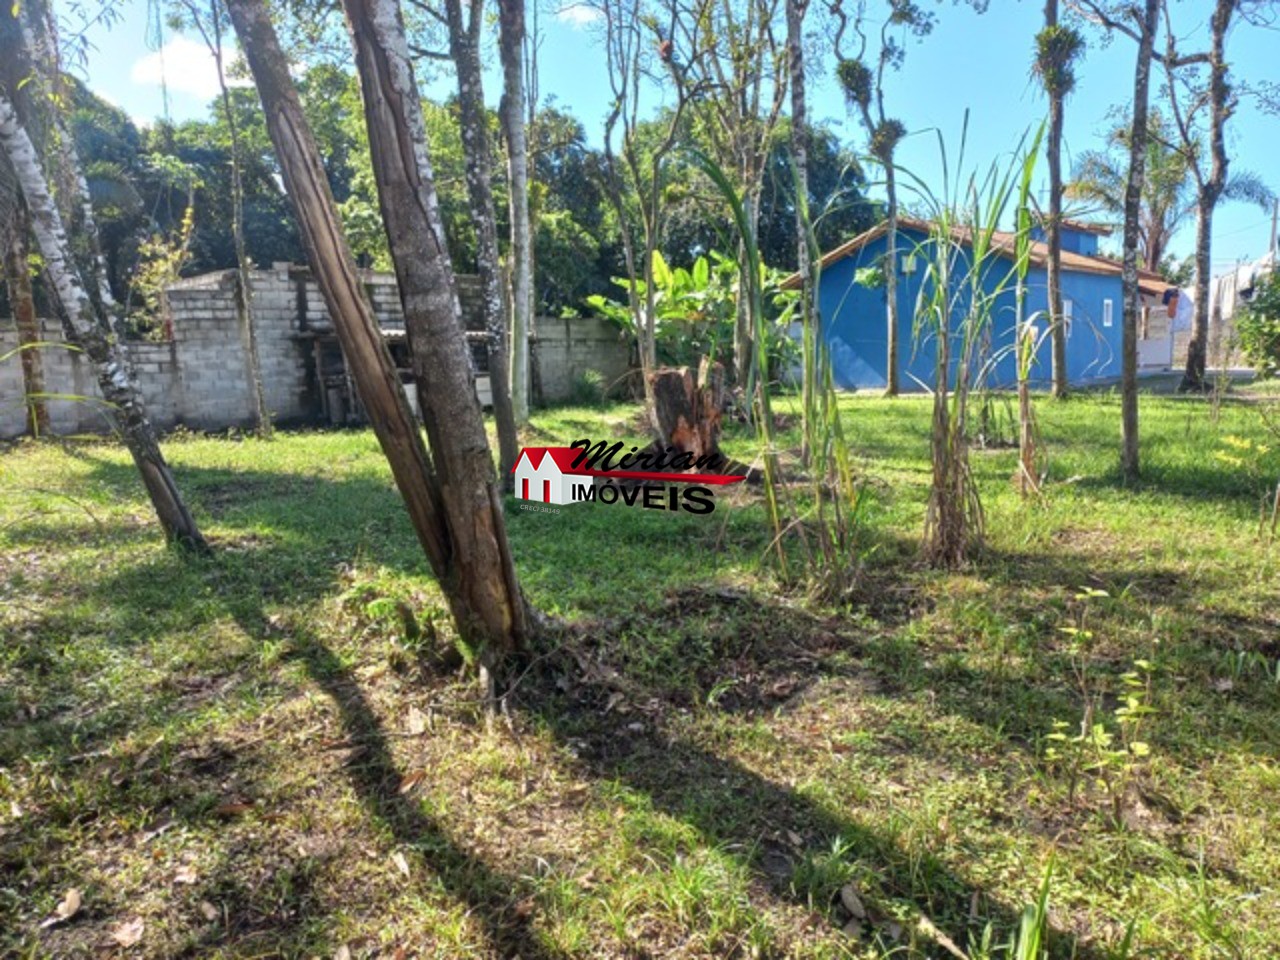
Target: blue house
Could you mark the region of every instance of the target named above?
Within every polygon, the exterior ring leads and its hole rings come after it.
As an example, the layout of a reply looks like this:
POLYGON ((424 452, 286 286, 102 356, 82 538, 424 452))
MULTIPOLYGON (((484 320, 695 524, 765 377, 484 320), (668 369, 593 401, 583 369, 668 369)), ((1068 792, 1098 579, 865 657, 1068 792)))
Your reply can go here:
MULTIPOLYGON (((859 270, 870 267, 885 269, 887 224, 880 224, 823 256, 817 303, 837 385, 843 389, 885 387, 887 363, 886 294, 884 286, 868 286, 855 281, 859 270)), ((1110 228, 1066 220, 1062 226, 1062 284, 1067 342, 1067 366, 1070 383, 1078 385, 1120 376, 1121 369, 1122 287, 1120 262, 1098 255, 1098 241, 1110 228)), ((929 222, 900 217, 896 261, 899 320, 899 379, 903 390, 928 389, 934 385, 934 343, 913 336, 913 317, 926 272, 922 254, 913 252, 929 238, 929 222)), ((1016 384, 1016 365, 1012 350, 1016 321, 1015 286, 1010 278, 995 302, 988 356, 996 358, 986 382, 994 387, 1016 384)), ((1047 326, 1047 247, 1035 233, 1027 279, 1026 317, 1035 317, 1040 332, 1047 326)), ((996 258, 984 272, 984 285, 993 291, 1013 268, 1014 234, 999 231, 992 239, 996 258)), ((1140 287, 1144 307, 1157 307, 1168 285, 1156 274, 1140 270, 1140 287)), ((1048 383, 1051 372, 1051 345, 1045 336, 1032 375, 1036 383, 1048 383)), ((958 229, 953 236, 965 252, 969 249, 966 233, 958 229)), ((962 252, 955 267, 959 280, 969 267, 962 252)), ((798 287, 798 274, 785 280, 784 287, 798 287)))

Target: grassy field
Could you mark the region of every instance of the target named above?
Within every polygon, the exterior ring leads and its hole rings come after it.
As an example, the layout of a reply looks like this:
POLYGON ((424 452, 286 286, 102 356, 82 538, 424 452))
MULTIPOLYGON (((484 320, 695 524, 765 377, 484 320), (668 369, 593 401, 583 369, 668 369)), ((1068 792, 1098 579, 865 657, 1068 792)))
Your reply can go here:
MULTIPOLYGON (((1051 866, 1048 949, 1053 957, 1270 958, 1280 953, 1280 555, 1259 536, 1259 496, 1278 471, 1255 404, 1155 397, 1143 401, 1144 482, 1126 489, 1117 478, 1119 399, 1098 394, 1040 408, 1052 475, 1042 500, 1023 505, 1011 489, 1012 450, 974 451, 990 532, 984 554, 962 573, 934 573, 916 560, 928 483, 926 400, 846 399, 843 413, 872 497, 863 534, 864 578, 847 605, 821 608, 777 584, 761 560, 769 542, 757 491, 737 488, 710 517, 588 504, 541 514, 508 503, 509 530, 529 598, 555 622, 521 667, 506 717, 488 727, 469 684, 447 665, 448 624, 370 432, 282 432, 275 441, 178 436, 165 448, 216 552, 204 559, 165 549, 126 456, 115 445, 86 441, 15 445, 0 454, 0 948, 3 956, 428 957, 902 957, 1000 957, 1051 866), (1117 711, 1132 690, 1154 711, 1140 720, 1146 756, 1114 750, 1104 778, 1080 768, 1103 749, 1048 738, 1078 732, 1089 702, 1101 734, 1120 735, 1117 711), (423 635, 411 639, 396 609, 401 600, 416 613, 423 635)), ((525 442, 639 437, 634 406, 542 412, 525 442)), ((730 436, 729 452, 752 460, 750 438, 730 436)))

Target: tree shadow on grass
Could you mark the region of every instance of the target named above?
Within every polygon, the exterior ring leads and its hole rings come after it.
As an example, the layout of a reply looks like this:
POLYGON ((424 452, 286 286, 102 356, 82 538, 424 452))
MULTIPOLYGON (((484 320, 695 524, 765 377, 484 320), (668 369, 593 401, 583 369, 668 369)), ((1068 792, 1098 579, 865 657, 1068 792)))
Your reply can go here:
MULTIPOLYGON (((518 709, 576 750, 582 772, 594 780, 617 781, 651 798, 655 807, 693 827, 705 842, 736 850, 776 898, 805 903, 804 892, 792 888, 800 858, 828 851, 838 837, 872 867, 885 898, 908 903, 963 942, 973 895, 985 893, 932 852, 905 851, 888 831, 867 826, 690 739, 662 716, 622 737, 607 708, 618 687, 598 676, 583 676, 581 665, 543 651, 548 657, 517 696, 518 709), (572 695, 559 690, 551 667, 578 678, 572 695)), ((175 576, 188 577, 192 597, 211 592, 213 599, 190 614, 190 629, 215 616, 231 616, 250 636, 260 636, 273 590, 282 590, 295 602, 312 601, 335 587, 335 567, 355 557, 350 522, 387 526, 391 541, 372 548, 374 560, 422 570, 393 490, 371 478, 309 479, 304 496, 248 476, 256 498, 245 504, 232 495, 246 479, 243 471, 182 471, 195 489, 228 491, 220 521, 247 530, 269 527, 270 535, 209 559, 169 555, 94 583, 86 595, 105 607, 127 608, 121 622, 138 631, 155 612, 147 585, 175 576)), ((529 957, 553 957, 514 902, 521 881, 497 870, 463 848, 440 823, 398 792, 402 777, 376 711, 338 657, 309 632, 293 630, 293 649, 309 675, 336 705, 346 736, 367 748, 345 770, 366 811, 404 846, 423 852, 424 865, 453 896, 470 905, 494 950, 529 957)), ((673 691, 660 678, 679 668, 680 643, 696 644, 711 664, 735 636, 714 627, 723 618, 715 603, 701 614, 697 631, 688 630, 688 605, 678 599, 661 619, 639 618, 633 632, 633 659, 622 662, 619 674, 632 698, 670 703, 673 691), (658 630, 672 633, 662 658, 646 657, 644 645, 658 630)), ((738 616, 743 628, 771 626, 743 664, 773 691, 779 662, 796 654, 780 642, 786 630, 821 632, 828 627, 776 602, 725 596, 722 604, 747 605, 738 616)), ((808 683, 837 671, 824 659, 839 643, 803 664, 808 677, 781 694, 783 701, 743 700, 744 710, 782 707, 808 683)), ((697 557, 662 569, 649 589, 665 592, 698 562, 697 557)), ((1057 955, 1092 959, 1102 954, 1060 932, 1055 937, 1057 955)), ((563 555, 525 555, 521 567, 542 565, 542 577, 566 574, 563 555)), ((1018 904, 991 904, 989 917, 1001 930, 1015 927, 1018 904)), ((627 627, 617 622, 600 631, 601 647, 619 641, 627 627)), ((564 541, 565 529, 557 528, 546 536, 564 541)), ((592 531, 594 521, 582 514, 583 531, 592 531)), ((621 619, 636 612, 630 598, 621 619)))
MULTIPOLYGON (((645 796, 657 810, 694 828, 703 845, 727 851, 747 866, 773 897, 805 906, 816 896, 815 906, 839 926, 849 919, 836 900, 837 889, 814 888, 802 875, 804 865, 827 857, 838 844, 845 857, 870 869, 875 888, 863 887, 863 897, 870 910, 871 935, 884 935, 886 947, 894 943, 886 933, 904 905, 913 920, 921 916, 963 946, 989 922, 1000 933, 1015 929, 1021 904, 999 903, 982 885, 964 878, 932 851, 908 850, 884 828, 869 826, 692 740, 652 708, 642 724, 622 724, 607 711, 619 692, 616 675, 580 672, 573 660, 564 659, 535 687, 520 691, 520 707, 572 748, 583 775, 597 781, 616 782, 645 796), (556 674, 576 673, 568 694, 560 691, 556 674), (972 915, 975 901, 984 904, 980 918, 972 915)), ((1104 955, 1064 931, 1048 931, 1054 955, 1090 960, 1104 955)), ((940 948, 931 935, 906 935, 924 955, 934 955, 940 948)), ((650 690, 630 685, 626 693, 642 699, 650 690)), ((647 702, 651 705, 664 694, 657 689, 647 702)))
POLYGON ((551 960, 564 955, 538 937, 532 926, 533 914, 519 905, 524 884, 518 877, 498 871, 457 843, 446 828, 400 790, 404 775, 397 765, 379 717, 339 657, 312 635, 294 632, 293 653, 305 666, 309 677, 328 695, 337 708, 344 735, 362 748, 344 763, 347 776, 370 816, 389 831, 400 846, 419 852, 421 860, 414 873, 429 872, 452 897, 467 905, 469 914, 477 919, 491 948, 504 958, 518 956, 527 960, 551 960))

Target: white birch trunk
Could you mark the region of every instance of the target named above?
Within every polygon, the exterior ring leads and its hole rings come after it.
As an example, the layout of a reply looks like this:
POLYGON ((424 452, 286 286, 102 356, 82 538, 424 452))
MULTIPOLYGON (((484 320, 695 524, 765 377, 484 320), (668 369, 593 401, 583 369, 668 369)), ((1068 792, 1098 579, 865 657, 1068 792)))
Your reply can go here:
MULTIPOLYGON (((207 546, 180 494, 159 447, 125 352, 116 337, 111 334, 105 308, 111 301, 104 276, 97 270, 98 303, 91 297, 72 258, 62 219, 46 182, 36 151, 9 98, 0 94, 0 140, 31 213, 32 228, 45 262, 45 268, 73 340, 92 361, 103 396, 114 412, 123 439, 135 461, 167 537, 200 550, 207 546)), ((85 182, 74 165, 67 170, 81 185, 85 182)), ((88 212, 85 221, 92 227, 92 214, 88 212)), ((96 236, 90 235, 91 247, 96 248, 96 236)))

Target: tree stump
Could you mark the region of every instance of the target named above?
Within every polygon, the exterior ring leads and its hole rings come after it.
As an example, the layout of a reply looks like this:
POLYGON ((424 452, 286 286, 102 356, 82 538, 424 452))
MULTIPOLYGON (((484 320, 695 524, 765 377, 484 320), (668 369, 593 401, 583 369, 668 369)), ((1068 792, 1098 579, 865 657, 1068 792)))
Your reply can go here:
POLYGON ((723 365, 710 362, 704 357, 696 373, 689 367, 657 369, 649 375, 654 397, 654 420, 661 442, 679 452, 692 454, 695 459, 711 455, 720 456, 721 414, 725 380, 723 365))

